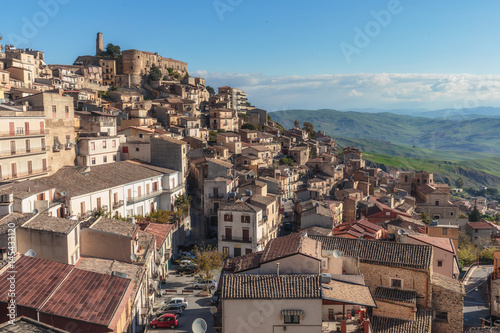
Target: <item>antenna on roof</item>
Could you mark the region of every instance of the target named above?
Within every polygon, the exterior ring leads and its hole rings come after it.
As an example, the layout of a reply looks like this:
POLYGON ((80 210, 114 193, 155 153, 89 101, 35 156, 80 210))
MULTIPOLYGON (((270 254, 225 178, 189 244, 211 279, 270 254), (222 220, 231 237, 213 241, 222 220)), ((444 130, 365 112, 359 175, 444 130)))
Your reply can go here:
POLYGON ((399 235, 404 235, 405 233, 406 232, 402 229, 399 229, 398 232, 399 235))
POLYGON ((339 250, 335 249, 332 254, 333 254, 334 259, 335 258, 339 258, 340 256, 341 255, 339 250))
POLYGON ((32 213, 34 214, 38 214, 38 209, 35 208, 32 213))
POLYGON ((137 255, 135 254, 131 254, 130 258, 133 262, 137 260, 137 255))
POLYGON ((34 251, 31 249, 29 249, 25 254, 25 256, 31 257, 35 257, 36 254, 35 251, 34 251))
POLYGON ((66 196, 66 192, 64 191, 63 191, 60 193, 62 197, 66 196))

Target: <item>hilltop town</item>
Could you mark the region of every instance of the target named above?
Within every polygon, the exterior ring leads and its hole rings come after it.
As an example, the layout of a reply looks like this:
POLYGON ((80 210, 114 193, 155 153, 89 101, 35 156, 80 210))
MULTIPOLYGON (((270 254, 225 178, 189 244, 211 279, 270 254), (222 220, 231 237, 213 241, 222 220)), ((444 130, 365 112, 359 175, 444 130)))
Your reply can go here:
POLYGON ((95 55, 79 55, 73 64, 46 64, 44 52, 0 44, 0 245, 1 251, 0 330, 16 324, 23 332, 142 332, 165 325, 188 332, 195 318, 204 318, 211 332, 441 332, 459 332, 480 322, 478 314, 466 315, 464 298, 488 278, 462 280, 467 265, 472 275, 481 259, 494 266, 488 294, 492 304, 481 324, 490 325, 500 314, 500 252, 493 252, 500 239, 500 226, 482 216, 500 213, 499 202, 487 194, 469 198, 457 198, 460 190, 435 181, 432 172, 385 171, 368 165, 357 147, 338 147, 334 139, 307 122, 286 129, 274 121, 266 110, 252 106, 244 90, 227 86, 212 89, 203 78, 189 76, 188 63, 147 51, 123 50, 109 42, 104 48, 104 35, 97 33, 95 55), (209 280, 199 279, 204 252, 220 253, 221 262, 210 270, 209 280))

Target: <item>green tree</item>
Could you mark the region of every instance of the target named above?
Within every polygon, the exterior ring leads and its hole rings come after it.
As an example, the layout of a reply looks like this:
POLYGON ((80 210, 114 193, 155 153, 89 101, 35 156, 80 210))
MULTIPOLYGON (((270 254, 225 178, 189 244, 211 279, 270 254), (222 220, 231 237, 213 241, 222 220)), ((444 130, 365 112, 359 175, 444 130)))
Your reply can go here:
POLYGON ((162 74, 160 68, 158 67, 154 64, 152 64, 150 68, 150 72, 149 76, 150 80, 154 81, 158 81, 162 78, 162 74))
POLYGON ((458 188, 463 188, 464 184, 464 181, 462 177, 461 177, 455 180, 455 186, 458 188))
POLYGON ((295 162, 294 161, 292 158, 284 157, 280 159, 280 164, 283 165, 291 165, 295 162))
POLYGON ((312 123, 308 122, 304 122, 303 125, 303 130, 304 130, 308 133, 310 138, 314 135, 314 125, 312 123))
MULTIPOLYGON (((217 248, 207 244, 202 243, 201 245, 196 245, 193 251, 195 256, 194 262, 198 265, 198 272, 204 281, 214 278, 215 272, 221 268, 223 263, 224 257, 222 253, 218 252, 217 248)), ((209 286, 206 286, 207 291, 209 286)))
POLYGON ((182 195, 178 197, 177 197, 174 204, 178 217, 183 216, 188 214, 190 206, 191 200, 192 202, 192 197, 188 195, 182 195))
POLYGON ((421 212, 421 218, 422 222, 426 224, 430 224, 431 220, 430 222, 429 216, 424 212, 421 212))
POLYGON ((481 220, 482 216, 481 212, 478 210, 476 205, 475 204, 474 208, 469 215, 469 222, 477 222, 481 220))
POLYGON ((300 122, 298 120, 294 120, 294 127, 296 128, 300 128, 300 122))
POLYGON ((215 95, 215 91, 213 87, 209 86, 206 86, 207 91, 208 91, 211 96, 215 95))
POLYGON ((103 55, 111 57, 120 57, 121 55, 121 51, 120 46, 112 44, 113 43, 109 43, 106 45, 106 49, 103 53, 103 55))
POLYGON ((257 127, 255 125, 248 123, 246 123, 242 125, 241 128, 242 129, 257 130, 257 127))
POLYGON ((167 70, 169 74, 169 76, 172 76, 174 74, 174 70, 171 68, 167 68, 167 70))

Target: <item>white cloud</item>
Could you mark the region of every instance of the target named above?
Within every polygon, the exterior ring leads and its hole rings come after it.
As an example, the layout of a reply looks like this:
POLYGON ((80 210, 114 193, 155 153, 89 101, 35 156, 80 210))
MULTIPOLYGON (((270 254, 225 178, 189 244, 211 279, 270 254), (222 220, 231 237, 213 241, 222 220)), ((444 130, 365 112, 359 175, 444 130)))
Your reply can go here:
POLYGON ((257 73, 220 73, 204 71, 199 71, 192 74, 205 76, 207 84, 215 87, 227 85, 242 89, 248 93, 249 101, 256 106, 267 109, 271 111, 295 108, 305 108, 309 109, 330 108, 342 109, 367 107, 376 108, 425 108, 429 109, 470 107, 481 106, 500 106, 500 75, 446 74, 407 74, 391 73, 369 74, 327 74, 304 76, 291 75, 287 76, 268 76, 257 73))

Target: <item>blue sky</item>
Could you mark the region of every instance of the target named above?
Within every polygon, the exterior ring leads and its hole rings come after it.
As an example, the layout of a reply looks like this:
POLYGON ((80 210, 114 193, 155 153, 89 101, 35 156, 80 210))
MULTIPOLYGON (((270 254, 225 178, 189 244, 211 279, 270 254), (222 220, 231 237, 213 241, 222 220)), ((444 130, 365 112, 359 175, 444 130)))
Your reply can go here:
POLYGON ((164 56, 188 62, 191 75, 203 75, 211 86, 231 85, 248 91, 251 103, 270 110, 297 108, 424 108, 428 109, 485 105, 500 106, 500 97, 497 93, 500 82, 500 24, 498 18, 500 3, 496 1, 465 2, 447 1, 393 1, 330 0, 313 2, 276 0, 270 1, 253 0, 113 1, 40 0, 36 1, 10 1, 3 4, 0 25, 3 42, 45 51, 48 63, 72 63, 78 55, 95 53, 95 37, 98 30, 104 33, 104 41, 120 45, 123 50, 133 48, 157 52, 164 56))

